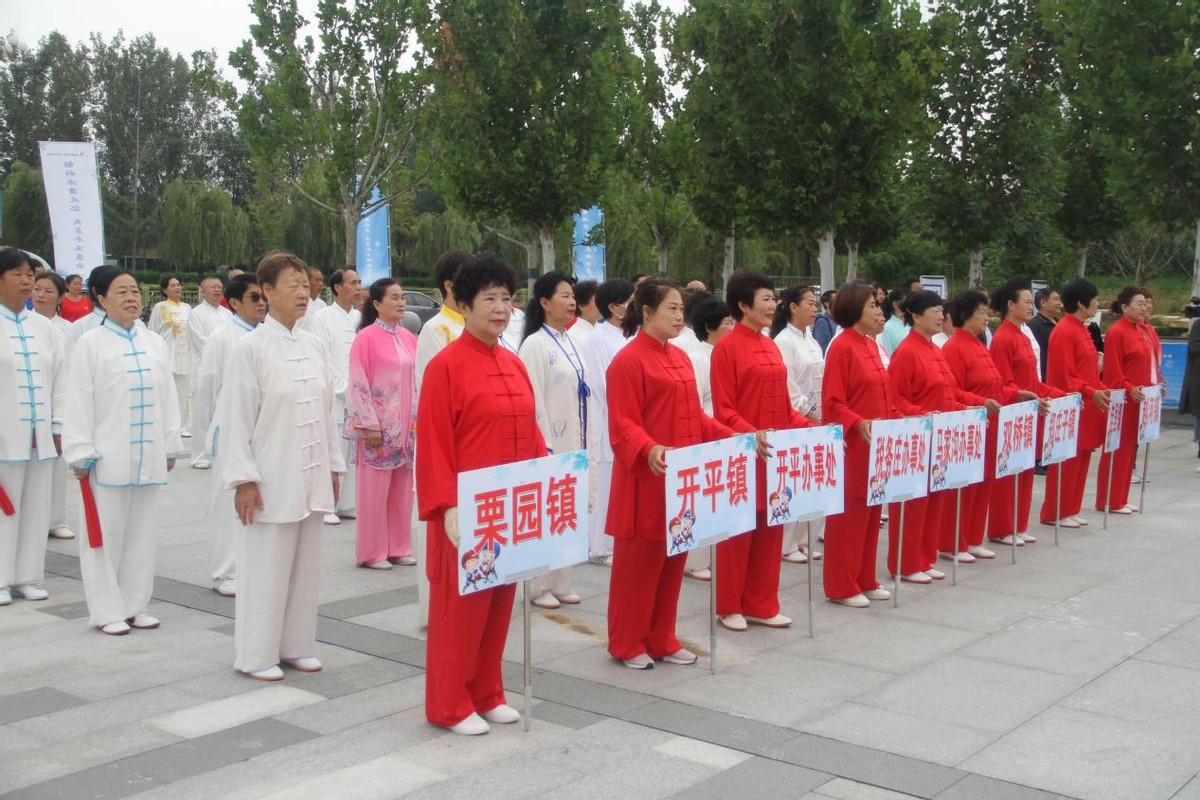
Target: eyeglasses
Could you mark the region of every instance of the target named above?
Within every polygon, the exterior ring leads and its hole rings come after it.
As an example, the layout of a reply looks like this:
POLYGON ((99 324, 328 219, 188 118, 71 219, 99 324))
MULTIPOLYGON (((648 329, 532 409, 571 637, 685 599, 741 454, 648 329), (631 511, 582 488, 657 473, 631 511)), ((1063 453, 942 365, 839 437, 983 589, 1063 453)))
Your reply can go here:
POLYGON ((245 297, 249 302, 256 303, 264 299, 263 293, 255 292, 250 292, 252 293, 247 293, 245 297))

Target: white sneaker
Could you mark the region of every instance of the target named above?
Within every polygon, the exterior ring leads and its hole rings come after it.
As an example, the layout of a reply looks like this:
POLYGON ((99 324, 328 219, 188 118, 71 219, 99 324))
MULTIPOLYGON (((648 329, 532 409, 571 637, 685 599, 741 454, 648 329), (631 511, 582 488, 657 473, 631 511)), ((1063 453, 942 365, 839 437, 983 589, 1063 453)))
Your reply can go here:
POLYGON ((702 568, 702 569, 691 571, 685 569, 685 576, 700 581, 711 581, 712 576, 710 568, 702 568))
POLYGON ((961 552, 956 554, 947 552, 940 552, 939 556, 944 559, 951 561, 956 561, 959 563, 967 564, 974 563, 976 559, 970 552, 961 552))
POLYGON ((482 713, 483 719, 490 723, 501 724, 512 724, 520 721, 521 715, 517 710, 505 704, 502 704, 482 713))
POLYGON ((643 653, 632 658, 622 660, 622 663, 628 668, 636 670, 644 670, 653 669, 654 665, 653 660, 647 654, 643 653))
POLYGON ((336 514, 329 513, 324 515, 323 520, 324 524, 329 525, 340 525, 341 521, 340 517, 336 514))
POLYGON ((104 633, 110 635, 124 635, 130 633, 130 627, 128 623, 122 620, 100 626, 99 630, 104 633))
POLYGON ((807 563, 808 559, 806 555, 802 552, 798 550, 782 555, 783 562, 801 564, 807 563))
MULTIPOLYGON (((1075 517, 1065 517, 1058 520, 1057 523, 1059 527, 1071 529, 1076 529, 1081 527, 1075 517)), ((1054 527, 1055 523, 1053 522, 1043 522, 1040 524, 1050 527, 1054 527)))
POLYGON ((145 613, 140 613, 124 621, 131 627, 138 629, 155 629, 159 627, 161 623, 157 618, 145 613))
POLYGON ((489 724, 478 714, 474 712, 455 725, 449 726, 449 730, 457 734, 473 736, 487 734, 490 730, 489 724))
POLYGON ((1026 532, 1021 532, 1017 534, 1019 539, 1025 543, 1037 543, 1037 538, 1033 534, 1026 532))
POLYGON ((12 605, 12 596, 9 588, 0 589, 0 606, 12 605))
POLYGON ((382 560, 365 563, 360 566, 370 569, 381 570, 390 570, 394 567, 391 562, 385 559, 382 560))
POLYGON ((1110 513, 1114 514, 1125 515, 1132 515, 1135 511, 1134 507, 1127 505, 1117 509, 1110 509, 1110 513))
POLYGON ((589 562, 599 566, 612 567, 613 557, 610 555, 594 555, 589 557, 589 562))
POLYGON ((12 593, 27 600, 34 601, 39 601, 49 599, 49 592, 41 584, 35 583, 29 583, 23 585, 12 587, 12 593))
POLYGON ((859 594, 845 598, 829 598, 830 602, 856 608, 865 608, 870 606, 870 601, 865 594, 859 594))
POLYGON ((931 584, 934 579, 923 571, 901 575, 901 581, 919 584, 931 584))
POLYGON ((190 431, 185 428, 180 430, 180 434, 181 438, 191 438, 192 435, 190 431))
POLYGON ((790 618, 781 614, 777 614, 769 618, 761 618, 747 615, 745 618, 746 623, 761 626, 772 628, 785 628, 791 626, 794 621, 790 618))
POLYGON ((257 680, 268 681, 276 681, 283 680, 284 674, 281 668, 277 665, 262 670, 244 673, 257 680))
POLYGON ((415 557, 410 555, 406 556, 401 556, 396 559, 395 563, 402 566, 416 566, 418 562, 415 557))
POLYGON ((995 557, 996 553, 980 545, 968 547, 968 553, 978 559, 991 559, 995 557))
POLYGON ((696 663, 698 659, 696 655, 683 647, 673 653, 663 656, 662 660, 667 663, 677 665, 691 665, 696 663))
POLYGON ((545 609, 557 609, 561 607, 560 601, 549 590, 545 590, 539 595, 531 601, 532 605, 545 609))
POLYGON ((1088 520, 1079 515, 1076 515, 1071 518, 1080 526, 1087 526, 1090 524, 1088 520))
MULTIPOLYGON (((1014 541, 1014 537, 1010 534, 1003 537, 991 539, 989 540, 1000 544, 1009 545, 1013 545, 1014 541)), ((1024 542, 1018 538, 1016 541, 1016 546, 1024 546, 1024 542)))
POLYGON ((935 568, 931 568, 924 571, 926 575, 927 575, 934 580, 941 580, 945 578, 945 573, 935 568))
POLYGON ((226 597, 232 597, 236 596, 236 580, 232 577, 225 577, 213 581, 213 589, 219 594, 226 597))
POLYGON ((211 460, 204 458, 197 458, 192 462, 191 467, 198 470, 207 470, 211 468, 211 460))
POLYGON ((72 540, 76 538, 76 534, 66 526, 53 528, 48 532, 51 538, 63 540, 72 540))
POLYGON ((286 664, 297 671, 306 672, 319 672, 324 668, 319 659, 315 657, 281 658, 282 663, 286 664))
POLYGON ((745 631, 748 626, 746 618, 740 614, 733 614, 720 617, 721 624, 727 629, 734 631, 745 631))
POLYGON ((892 598, 892 596, 890 591, 880 586, 864 593, 865 598, 871 601, 884 601, 892 598))

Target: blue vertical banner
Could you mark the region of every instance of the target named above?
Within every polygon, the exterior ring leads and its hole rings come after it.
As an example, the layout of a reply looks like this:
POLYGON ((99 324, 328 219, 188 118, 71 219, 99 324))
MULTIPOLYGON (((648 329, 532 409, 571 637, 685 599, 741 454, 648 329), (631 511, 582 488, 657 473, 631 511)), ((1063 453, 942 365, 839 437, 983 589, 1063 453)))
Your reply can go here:
POLYGON ((577 212, 574 216, 574 275, 579 281, 590 280, 601 282, 605 281, 605 246, 585 244, 592 229, 603 223, 603 213, 599 206, 577 212))
POLYGON ((378 185, 373 189, 369 202, 364 206, 357 228, 357 270, 365 287, 381 278, 391 277, 390 250, 390 220, 389 205, 382 202, 382 198, 378 185))

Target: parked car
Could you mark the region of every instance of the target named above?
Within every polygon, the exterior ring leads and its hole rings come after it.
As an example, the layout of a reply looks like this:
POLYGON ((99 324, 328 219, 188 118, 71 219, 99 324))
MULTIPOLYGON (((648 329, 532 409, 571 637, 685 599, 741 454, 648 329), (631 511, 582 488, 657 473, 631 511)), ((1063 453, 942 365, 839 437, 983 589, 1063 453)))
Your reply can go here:
POLYGON ((424 293, 416 291, 403 291, 408 311, 415 313, 419 318, 422 325, 438 313, 441 307, 441 302, 424 293))

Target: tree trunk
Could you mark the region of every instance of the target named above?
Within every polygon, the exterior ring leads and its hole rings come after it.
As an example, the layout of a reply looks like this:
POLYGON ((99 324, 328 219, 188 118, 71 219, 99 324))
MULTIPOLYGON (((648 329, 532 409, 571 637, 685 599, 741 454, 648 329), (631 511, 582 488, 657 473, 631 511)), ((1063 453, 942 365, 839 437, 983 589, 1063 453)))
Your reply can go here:
POLYGON ((669 242, 656 224, 651 227, 655 239, 658 262, 658 276, 664 278, 668 277, 669 265, 669 242))
POLYGON ((827 230, 817 239, 819 246, 819 252, 818 259, 822 292, 836 286, 834 267, 835 261, 835 235, 833 230, 827 230))
POLYGON ((982 268, 983 270, 983 249, 982 245, 976 245, 970 249, 970 262, 968 280, 968 285, 972 288, 981 288, 983 284, 982 268))
POLYGON ((555 254, 554 231, 546 228, 539 229, 542 258, 542 273, 545 274, 555 269, 555 254))
MULTIPOLYGON (((846 281, 848 283, 857 279, 857 268, 859 252, 859 244, 855 242, 848 242, 847 247, 848 265, 846 281)), ((826 286, 821 288, 825 290, 826 286)))
POLYGON ((357 265, 357 232, 360 215, 360 210, 355 203, 348 203, 343 206, 341 214, 344 231, 344 266, 357 265))
POLYGON ((1198 218, 1196 224, 1196 233, 1194 257, 1193 270, 1193 282, 1190 296, 1194 299, 1200 296, 1200 218, 1198 218))
POLYGON ((527 288, 529 296, 532 296, 534 284, 537 277, 537 261, 538 239, 533 239, 523 244, 526 258, 525 269, 526 267, 527 288))
POLYGON ((724 259, 722 269, 722 281, 720 294, 723 295, 724 289, 733 273, 734 269, 736 244, 736 223, 732 223, 730 229, 729 233, 724 240, 724 259))
POLYGON ((1077 247, 1078 258, 1077 277, 1082 278, 1086 276, 1087 261, 1089 246, 1088 242, 1084 242, 1077 247))

